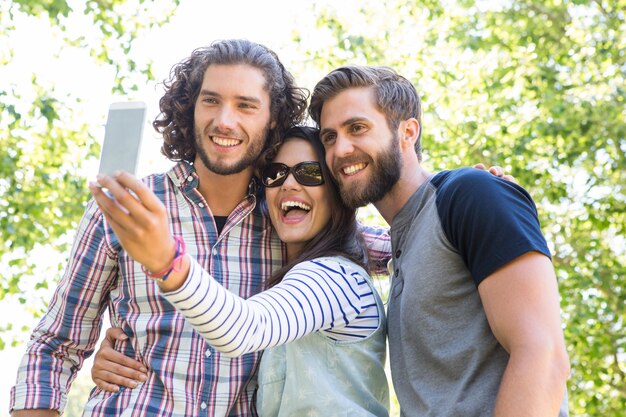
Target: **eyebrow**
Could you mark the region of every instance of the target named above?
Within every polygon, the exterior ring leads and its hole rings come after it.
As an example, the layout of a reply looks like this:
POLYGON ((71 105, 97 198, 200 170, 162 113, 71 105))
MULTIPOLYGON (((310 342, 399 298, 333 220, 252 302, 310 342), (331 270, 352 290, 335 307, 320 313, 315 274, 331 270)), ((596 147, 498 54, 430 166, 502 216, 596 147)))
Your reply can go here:
MULTIPOLYGON (((236 96, 236 98, 243 101, 257 103, 257 104, 261 104, 261 100, 259 98, 251 96, 247 96, 239 95, 240 96, 236 96)), ((218 93, 210 90, 202 89, 199 94, 199 96, 211 96, 221 98, 222 96, 218 93)))
MULTIPOLYGON (((356 116, 346 120, 340 124, 340 127, 345 127, 357 122, 364 121, 369 122, 369 118, 362 116, 356 116)), ((322 128, 320 132, 320 137, 321 137, 325 134, 332 131, 335 131, 335 129, 326 128, 322 128)))

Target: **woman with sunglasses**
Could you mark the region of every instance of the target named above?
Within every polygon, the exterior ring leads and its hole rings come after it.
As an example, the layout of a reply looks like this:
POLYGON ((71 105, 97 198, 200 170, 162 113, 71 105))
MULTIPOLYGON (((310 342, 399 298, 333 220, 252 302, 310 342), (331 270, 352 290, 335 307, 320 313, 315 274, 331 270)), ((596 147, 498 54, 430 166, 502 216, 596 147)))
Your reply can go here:
MULTIPOLYGON (((176 261, 166 280, 157 280, 162 293, 212 346, 227 355, 234 356, 266 349, 262 357, 258 377, 257 408, 260 416, 333 415, 360 416, 387 416, 389 404, 387 379, 384 372, 385 350, 385 317, 381 299, 373 286, 366 268, 367 254, 357 229, 355 211, 344 206, 324 162, 324 150, 317 137, 317 130, 310 127, 294 127, 288 132, 282 144, 266 153, 260 176, 265 188, 265 203, 274 228, 286 247, 288 263, 269 278, 269 289, 246 300, 228 291, 184 252, 184 242, 178 240, 176 261)), ((108 374, 95 375, 103 381, 111 381, 108 374)))

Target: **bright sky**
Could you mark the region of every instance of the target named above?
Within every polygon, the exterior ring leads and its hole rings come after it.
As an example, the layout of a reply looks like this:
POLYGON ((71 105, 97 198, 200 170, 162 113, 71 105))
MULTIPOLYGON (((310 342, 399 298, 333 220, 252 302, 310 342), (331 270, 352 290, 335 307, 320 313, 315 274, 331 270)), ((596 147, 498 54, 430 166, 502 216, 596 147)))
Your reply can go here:
MULTIPOLYGON (((183 0, 170 24, 154 31, 141 40, 139 54, 153 59, 155 79, 161 81, 166 78, 172 65, 187 57, 194 48, 206 45, 215 39, 234 38, 246 38, 262 43, 275 50, 288 68, 290 63, 297 59, 293 44, 289 46, 292 28, 313 21, 305 13, 311 13, 310 2, 288 0, 242 1, 216 1, 210 2, 203 0, 183 0)), ((113 101, 121 101, 126 98, 112 97, 109 91, 113 77, 109 70, 94 67, 86 55, 79 52, 64 51, 57 59, 49 52, 55 50, 59 40, 50 34, 44 23, 31 20, 16 22, 17 31, 10 39, 17 52, 10 65, 0 68, 0 83, 6 83, 8 79, 11 84, 30 83, 30 73, 36 68, 41 83, 53 83, 58 94, 67 93, 86 98, 81 108, 85 117, 96 125, 102 126, 105 122, 109 104, 113 101)), ((3 370, 0 380, 0 417, 8 415, 9 390, 14 383, 18 364, 24 349, 22 345, 1 351, 3 370)), ((139 174, 144 174, 167 167, 169 163, 158 152, 160 144, 151 127, 146 126, 139 174)), ((11 323, 18 328, 22 325, 32 328, 36 323, 31 314, 26 312, 26 307, 10 300, 3 300, 0 309, 0 327, 11 323)), ((158 100, 161 90, 155 81, 147 85, 138 95, 139 99, 146 102, 148 106, 147 121, 153 120, 158 112, 158 100)), ((83 373, 89 371, 90 363, 86 363, 83 373)), ((88 28, 76 28, 80 30, 92 30, 88 28)), ((354 6, 357 1, 350 1, 354 6)))

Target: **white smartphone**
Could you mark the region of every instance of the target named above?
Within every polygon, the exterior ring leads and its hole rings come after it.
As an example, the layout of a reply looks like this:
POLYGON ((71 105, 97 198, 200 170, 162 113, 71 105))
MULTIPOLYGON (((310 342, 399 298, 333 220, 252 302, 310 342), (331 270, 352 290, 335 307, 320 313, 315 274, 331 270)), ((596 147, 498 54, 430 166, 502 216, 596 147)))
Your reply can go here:
POLYGON ((98 172, 105 174, 110 175, 119 170, 124 170, 136 176, 139 159, 146 114, 146 105, 142 102, 117 102, 111 104, 108 114, 101 154, 98 172))

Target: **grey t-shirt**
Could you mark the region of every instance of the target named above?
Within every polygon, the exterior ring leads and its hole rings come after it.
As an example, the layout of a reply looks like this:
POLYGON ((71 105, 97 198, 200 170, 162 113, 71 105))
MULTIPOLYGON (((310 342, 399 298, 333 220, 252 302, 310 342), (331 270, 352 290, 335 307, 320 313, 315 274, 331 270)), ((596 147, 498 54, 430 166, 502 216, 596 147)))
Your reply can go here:
MULTIPOLYGON (((391 226, 393 257, 393 275, 389 298, 388 319, 390 362, 394 386, 404 416, 489 416, 493 411, 498 390, 509 356, 491 332, 477 289, 478 284, 501 266, 529 251, 537 251, 549 257, 550 253, 540 229, 535 205, 526 191, 516 184, 499 179, 487 173, 470 168, 440 172, 420 187, 396 216, 391 226)), ((566 410, 559 415, 568 415, 566 410)))

